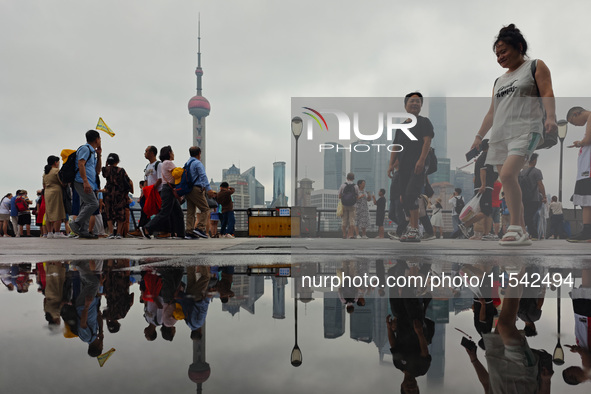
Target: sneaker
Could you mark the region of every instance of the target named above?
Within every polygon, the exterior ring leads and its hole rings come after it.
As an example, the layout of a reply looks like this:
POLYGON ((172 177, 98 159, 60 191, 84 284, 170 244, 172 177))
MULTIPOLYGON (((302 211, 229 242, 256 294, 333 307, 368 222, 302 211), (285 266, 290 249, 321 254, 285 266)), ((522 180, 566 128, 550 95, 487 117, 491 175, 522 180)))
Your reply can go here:
POLYGON ((64 234, 60 232, 58 233, 54 233, 53 236, 54 239, 62 239, 67 238, 69 237, 64 234))
POLYGON ((121 235, 117 235, 116 234, 115 239, 122 239, 122 236, 121 235))
POLYGON ((402 238, 399 236, 394 232, 388 232, 388 237, 392 240, 399 240, 402 238))
POLYGON ((432 234, 424 233, 421 239, 423 241, 428 241, 436 239, 436 238, 435 234, 432 234))
POLYGON ((188 235, 185 235, 184 239, 187 240, 191 240, 196 239, 188 235))
POLYGON ((151 236, 148 230, 143 227, 140 227, 139 230, 143 237, 147 239, 151 239, 151 236))
POLYGON ((469 239, 470 237, 469 231, 468 230, 463 223, 460 223, 458 226, 465 238, 469 239))
POLYGON ((369 238, 365 235, 360 238, 364 239, 368 239, 369 238))
POLYGON ((45 234, 42 236, 48 239, 53 239, 54 237, 53 233, 47 233, 49 234, 45 234))
POLYGON ((79 238, 88 239, 98 239, 98 236, 94 234, 90 233, 85 233, 87 234, 79 234, 79 238))
POLYGON ((71 232, 75 234, 76 235, 80 235, 80 230, 79 226, 76 222, 72 221, 71 220, 69 224, 71 232))
POLYGON ((408 227, 407 231, 404 235, 404 241, 403 240, 401 236, 400 242, 419 242, 421 241, 419 230, 415 228, 408 227))
POLYGON ((198 237, 203 238, 208 238, 207 234, 204 234, 206 233, 198 229, 194 229, 196 230, 193 230, 193 233, 197 235, 198 237))
POLYGON ((186 233, 185 237, 189 237, 191 239, 198 239, 200 238, 195 232, 191 231, 186 231, 186 233))
POLYGON ((235 237, 235 236, 231 234, 227 234, 226 233, 225 238, 234 239, 235 237))
POLYGON ((361 239, 361 237, 362 236, 358 235, 354 238, 359 239, 361 239))
POLYGON ((68 235, 67 237, 70 238, 77 238, 78 236, 78 235, 71 231, 68 235))
POLYGON ((116 237, 116 236, 112 234, 112 235, 107 236, 107 239, 115 239, 116 237))
POLYGON ((575 243, 584 243, 591 242, 591 234, 587 234, 583 232, 580 232, 580 233, 572 237, 567 239, 568 242, 575 243))

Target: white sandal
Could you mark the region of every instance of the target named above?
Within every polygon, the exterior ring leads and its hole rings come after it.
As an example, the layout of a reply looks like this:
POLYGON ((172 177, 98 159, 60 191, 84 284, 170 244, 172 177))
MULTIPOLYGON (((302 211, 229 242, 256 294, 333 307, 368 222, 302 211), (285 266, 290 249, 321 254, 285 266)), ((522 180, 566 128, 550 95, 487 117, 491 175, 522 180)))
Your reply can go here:
POLYGON ((500 245, 505 246, 528 246, 532 244, 532 242, 529 238, 529 235, 526 233, 524 233, 522 227, 517 225, 510 225, 507 230, 507 232, 499 242, 500 245), (515 238, 513 240, 505 240, 509 237, 515 238))

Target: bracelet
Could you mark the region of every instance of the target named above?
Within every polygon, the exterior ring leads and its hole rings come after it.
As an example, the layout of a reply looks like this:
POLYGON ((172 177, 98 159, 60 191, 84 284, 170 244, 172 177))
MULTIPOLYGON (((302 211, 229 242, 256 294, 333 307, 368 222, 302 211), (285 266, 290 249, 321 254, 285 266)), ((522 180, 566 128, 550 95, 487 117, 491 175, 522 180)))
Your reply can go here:
POLYGON ((483 137, 481 135, 477 134, 476 135, 475 137, 481 139, 479 140, 483 140, 483 137))

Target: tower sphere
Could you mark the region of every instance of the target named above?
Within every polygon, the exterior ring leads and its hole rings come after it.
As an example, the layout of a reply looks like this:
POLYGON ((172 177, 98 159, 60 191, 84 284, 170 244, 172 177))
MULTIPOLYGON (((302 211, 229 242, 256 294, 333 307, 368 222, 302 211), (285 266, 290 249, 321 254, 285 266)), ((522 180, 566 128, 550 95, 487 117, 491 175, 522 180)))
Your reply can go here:
POLYGON ((201 96, 195 96, 190 99, 188 105, 189 113, 193 116, 199 118, 208 116, 210 112, 211 107, 209 101, 205 97, 201 96))

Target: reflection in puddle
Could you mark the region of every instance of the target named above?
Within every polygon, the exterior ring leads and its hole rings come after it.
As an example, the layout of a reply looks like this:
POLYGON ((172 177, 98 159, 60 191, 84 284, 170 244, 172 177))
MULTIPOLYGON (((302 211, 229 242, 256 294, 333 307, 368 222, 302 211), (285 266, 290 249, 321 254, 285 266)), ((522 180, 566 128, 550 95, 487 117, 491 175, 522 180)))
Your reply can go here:
POLYGON ((158 392, 175 387, 175 392, 276 392, 329 391, 352 392, 362 390, 417 392, 465 393, 480 392, 490 385, 491 392, 588 392, 589 383, 573 386, 565 384, 586 381, 591 370, 588 318, 591 314, 591 270, 560 271, 530 266, 520 269, 485 264, 443 265, 416 263, 400 260, 344 261, 335 263, 215 266, 118 259, 83 261, 1 265, 3 331, 2 376, 23 376, 22 371, 39 364, 41 373, 32 383, 32 392, 61 392, 72 384, 87 387, 87 392, 126 391, 158 392), (494 278, 480 285, 433 286, 433 279, 444 272, 453 277, 494 278), (523 279, 558 273, 564 278, 571 273, 574 287, 549 281, 538 287, 523 279), (420 285, 382 286, 390 277, 424 278, 420 285), (364 277, 378 277, 378 283, 342 282, 343 277, 364 277), (35 349, 34 356, 16 349, 35 349), (329 276, 328 285, 320 284, 320 278, 329 276), (43 335, 42 325, 49 329, 50 336, 43 335), (332 278, 341 277, 337 287, 332 278))

